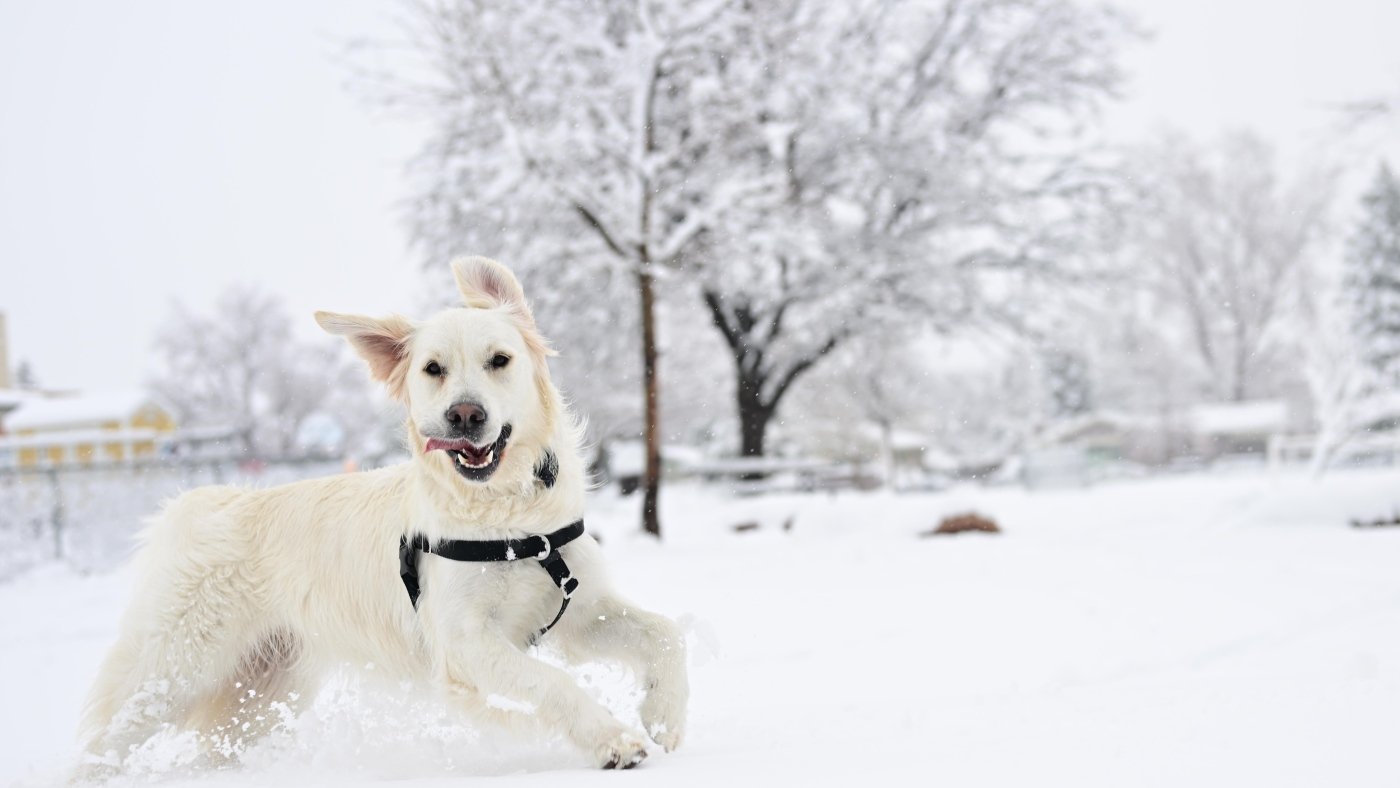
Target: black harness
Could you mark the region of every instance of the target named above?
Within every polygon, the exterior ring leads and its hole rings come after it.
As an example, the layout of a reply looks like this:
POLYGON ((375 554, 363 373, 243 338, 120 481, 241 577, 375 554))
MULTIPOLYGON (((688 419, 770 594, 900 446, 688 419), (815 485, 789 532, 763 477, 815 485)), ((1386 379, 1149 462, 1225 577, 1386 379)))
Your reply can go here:
MULTIPOLYGON (((421 591, 418 574, 419 553, 426 553, 461 562, 506 562, 537 559, 562 593, 561 605, 554 619, 534 636, 535 641, 546 633, 562 618, 579 583, 571 574, 558 550, 584 534, 584 521, 580 519, 549 534, 528 536, 522 539, 488 540, 440 540, 432 543, 423 535, 403 536, 399 545, 400 574, 411 603, 416 610, 421 591)), ((548 488, 554 485, 558 467, 557 460, 550 451, 536 469, 536 477, 548 488)))

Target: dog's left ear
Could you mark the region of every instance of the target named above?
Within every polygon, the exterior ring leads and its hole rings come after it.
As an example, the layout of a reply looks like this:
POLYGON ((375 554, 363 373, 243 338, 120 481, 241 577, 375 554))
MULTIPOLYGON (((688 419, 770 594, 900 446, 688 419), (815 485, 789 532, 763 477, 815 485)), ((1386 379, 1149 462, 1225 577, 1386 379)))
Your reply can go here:
POLYGON ((544 356, 552 356, 557 354, 539 332, 519 281, 507 267, 494 260, 479 256, 457 258, 451 264, 455 280, 466 306, 485 309, 505 308, 517 322, 521 331, 530 347, 544 356))

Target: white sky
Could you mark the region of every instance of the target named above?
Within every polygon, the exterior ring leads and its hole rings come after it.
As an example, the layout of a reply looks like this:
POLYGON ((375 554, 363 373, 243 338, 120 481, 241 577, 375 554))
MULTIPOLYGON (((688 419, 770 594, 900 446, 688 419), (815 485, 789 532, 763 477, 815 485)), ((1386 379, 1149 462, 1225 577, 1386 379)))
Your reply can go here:
MULTIPOLYGON (((151 337, 176 300, 203 309, 231 282, 252 282, 283 296, 313 336, 312 310, 413 311, 420 290, 417 259, 409 249, 396 204, 406 196, 401 165, 415 147, 416 131, 402 122, 377 116, 345 90, 347 70, 335 59, 350 38, 389 35, 394 3, 365 0, 315 0, 238 2, 5 0, 0 6, 0 311, 8 314, 11 362, 27 358, 45 386, 99 389, 139 386, 148 376, 151 337)), ((1292 159, 1336 154, 1338 124, 1329 102, 1400 95, 1400 1, 1273 2, 1238 0, 1125 0, 1155 36, 1133 48, 1125 62, 1133 76, 1129 100, 1105 115, 1113 138, 1130 142, 1165 124, 1207 136, 1229 128, 1251 127, 1274 139, 1292 159)), ((1368 173, 1377 151, 1376 134, 1347 141, 1352 155, 1368 173)), ((1400 121, 1387 130, 1400 139, 1400 121)), ((1399 163, 1394 141, 1386 151, 1399 163)))

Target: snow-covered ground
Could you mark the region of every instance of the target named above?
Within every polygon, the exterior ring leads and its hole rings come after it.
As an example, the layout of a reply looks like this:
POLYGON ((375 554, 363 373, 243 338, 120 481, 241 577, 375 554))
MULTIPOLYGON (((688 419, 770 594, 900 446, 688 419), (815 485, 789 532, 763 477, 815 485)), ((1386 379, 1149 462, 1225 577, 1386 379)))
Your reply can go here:
MULTIPOLYGON (((512 786, 790 784, 794 785, 1391 786, 1400 784, 1400 528, 1355 530, 1347 519, 1388 515, 1400 506, 1400 469, 1336 472, 1320 482, 1296 475, 1180 476, 1056 491, 969 488, 922 495, 858 494, 733 498, 712 489, 672 487, 664 495, 667 541, 661 546, 633 534, 636 501, 600 494, 589 512, 590 527, 602 534, 620 583, 639 602, 682 619, 691 634, 693 698, 688 742, 674 755, 656 754, 639 770, 625 774, 596 772, 562 743, 509 739, 449 714, 433 700, 371 689, 355 678, 338 681, 286 732, 257 747, 241 770, 198 776, 178 766, 189 750, 176 740, 153 748, 144 782, 208 785, 451 785, 492 777, 512 786), (946 514, 970 509, 997 518, 1006 533, 925 539, 915 536, 946 514), (741 520, 761 523, 757 531, 732 532, 741 520)), ((0 585, 1 777, 25 786, 61 782, 82 697, 114 632, 129 578, 124 572, 86 576, 50 563, 0 585)), ((636 699, 620 673, 596 666, 580 672, 580 681, 625 716, 636 699)))

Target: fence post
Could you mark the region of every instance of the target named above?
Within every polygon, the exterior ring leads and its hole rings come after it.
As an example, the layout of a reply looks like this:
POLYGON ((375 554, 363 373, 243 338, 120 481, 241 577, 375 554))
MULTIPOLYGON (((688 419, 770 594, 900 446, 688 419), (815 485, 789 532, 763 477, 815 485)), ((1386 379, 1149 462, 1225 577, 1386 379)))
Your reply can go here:
POLYGON ((57 467, 50 467, 47 472, 51 486, 53 498, 53 507, 51 517, 51 525, 54 541, 54 557, 59 560, 64 559, 63 537, 65 510, 60 479, 57 467))

